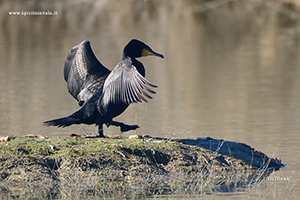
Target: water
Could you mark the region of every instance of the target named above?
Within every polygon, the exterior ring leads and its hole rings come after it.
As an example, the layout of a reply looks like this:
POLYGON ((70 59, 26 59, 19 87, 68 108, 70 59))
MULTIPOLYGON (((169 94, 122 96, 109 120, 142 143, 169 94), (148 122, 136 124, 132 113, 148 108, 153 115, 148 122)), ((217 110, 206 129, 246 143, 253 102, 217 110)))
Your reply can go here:
MULTIPOLYGON (((62 75, 64 60, 69 50, 84 39, 89 40, 98 59, 109 69, 113 69, 121 58, 123 48, 130 39, 137 38, 147 43, 156 51, 165 55, 165 60, 154 57, 140 58, 146 68, 146 79, 159 86, 156 96, 147 104, 136 104, 129 107, 117 120, 130 124, 138 124, 141 128, 134 132, 124 134, 145 134, 153 136, 183 138, 208 137, 246 143, 272 157, 280 158, 287 167, 272 174, 263 185, 248 189, 241 196, 248 197, 257 192, 259 198, 299 198, 300 172, 299 139, 300 125, 300 63, 298 53, 300 49, 299 36, 299 14, 293 4, 276 4, 271 2, 257 1, 250 3, 246 1, 215 3, 207 3, 202 6, 196 1, 117 1, 86 2, 77 0, 73 1, 2 1, 0 19, 1 26, 0 31, 0 135, 10 135, 21 136, 27 134, 37 134, 52 137, 65 137, 72 133, 82 134, 95 132, 94 126, 73 126, 69 128, 43 127, 42 122, 48 120, 69 115, 78 109, 77 102, 69 95, 62 75), (7 13, 11 11, 58 11, 56 16, 12 16, 7 13)), ((107 135, 120 135, 118 128, 111 127, 104 130, 107 135)))

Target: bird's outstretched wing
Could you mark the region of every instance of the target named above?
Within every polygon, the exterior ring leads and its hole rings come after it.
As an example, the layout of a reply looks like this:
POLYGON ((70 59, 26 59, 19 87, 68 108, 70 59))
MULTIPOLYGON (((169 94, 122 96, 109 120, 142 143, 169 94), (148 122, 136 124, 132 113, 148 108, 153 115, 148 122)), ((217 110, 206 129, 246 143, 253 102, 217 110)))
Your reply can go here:
POLYGON ((128 104, 140 102, 144 101, 147 102, 147 100, 145 97, 152 99, 152 97, 145 91, 155 94, 156 92, 149 88, 149 86, 154 87, 158 87, 144 78, 138 71, 134 65, 132 65, 132 61, 130 57, 126 57, 118 63, 118 64, 111 72, 105 81, 103 87, 102 96, 98 102, 98 110, 100 106, 101 113, 105 114, 108 108, 109 104, 113 104, 120 103, 128 104))
POLYGON ((93 52, 90 45, 90 41, 84 41, 79 44, 73 47, 69 52, 67 57, 65 61, 64 70, 64 78, 67 83, 67 87, 69 92, 79 103, 80 106, 98 91, 98 90, 102 88, 104 82, 110 71, 101 64, 96 57, 93 52))

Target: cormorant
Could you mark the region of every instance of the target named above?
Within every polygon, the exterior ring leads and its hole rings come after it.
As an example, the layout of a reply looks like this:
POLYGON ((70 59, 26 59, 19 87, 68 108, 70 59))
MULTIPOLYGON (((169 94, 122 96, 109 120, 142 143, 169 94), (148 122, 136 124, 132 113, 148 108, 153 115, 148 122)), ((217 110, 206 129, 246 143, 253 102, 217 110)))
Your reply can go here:
POLYGON ((145 97, 152 98, 146 91, 154 94, 156 92, 148 87, 158 87, 145 79, 145 69, 142 63, 135 59, 144 56, 152 55, 164 58, 164 56, 155 52, 147 45, 139 40, 133 39, 124 47, 122 59, 112 71, 109 70, 102 65, 95 56, 91 48, 89 41, 84 41, 72 48, 69 53, 66 59, 64 69, 64 76, 69 92, 78 102, 82 108, 68 117, 56 119, 44 122, 44 125, 51 126, 65 127, 74 124, 94 124, 98 125, 99 137, 104 137, 103 132, 103 124, 110 125, 119 126, 122 132, 137 129, 138 125, 127 125, 121 122, 113 121, 113 118, 119 115, 132 103, 147 101, 145 97))

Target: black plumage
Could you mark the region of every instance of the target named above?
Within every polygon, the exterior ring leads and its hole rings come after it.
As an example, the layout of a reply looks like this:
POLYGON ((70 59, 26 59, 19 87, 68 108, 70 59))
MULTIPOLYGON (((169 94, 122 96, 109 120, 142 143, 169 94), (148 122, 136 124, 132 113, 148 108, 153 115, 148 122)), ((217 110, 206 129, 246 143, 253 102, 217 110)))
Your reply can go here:
POLYGON ((138 40, 133 39, 124 47, 122 59, 111 72, 98 61, 93 52, 88 41, 84 41, 72 48, 67 57, 64 68, 64 77, 66 81, 69 92, 83 107, 78 111, 67 117, 52 120, 44 122, 45 125, 62 127, 69 126, 73 124, 95 124, 99 126, 99 137, 103 137, 103 124, 119 126, 122 132, 137 129, 138 125, 129 125, 119 122, 113 121, 113 118, 121 114, 130 104, 144 101, 147 102, 147 98, 153 98, 146 92, 155 93, 151 88, 158 87, 145 79, 145 69, 142 63, 135 59, 144 56, 152 55, 164 58, 163 55, 154 52, 149 46, 138 40))
POLYGON ((69 92, 78 102, 80 106, 86 101, 94 95, 98 90, 102 88, 105 80, 110 73, 110 71, 101 64, 95 56, 91 48, 89 41, 84 41, 79 44, 73 47, 69 52, 67 57, 65 61, 64 70, 64 78, 67 83, 67 87, 69 92))

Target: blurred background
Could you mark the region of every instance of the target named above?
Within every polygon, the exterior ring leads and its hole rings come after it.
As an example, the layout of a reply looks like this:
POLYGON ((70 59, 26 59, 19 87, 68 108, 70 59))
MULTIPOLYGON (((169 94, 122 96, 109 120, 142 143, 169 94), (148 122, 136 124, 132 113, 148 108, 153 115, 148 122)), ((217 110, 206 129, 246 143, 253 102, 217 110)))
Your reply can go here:
MULTIPOLYGON (((139 134, 163 137, 186 138, 208 137, 246 143, 270 156, 280 158, 289 167, 274 173, 275 177, 287 177, 295 190, 299 188, 300 146, 300 62, 299 58, 300 40, 300 5, 298 1, 246 0, 119 0, 112 1, 108 0, 95 1, 71 0, 60 1, 55 0, 1 0, 0 5, 0 135, 9 135, 20 136, 28 134, 35 134, 52 137, 67 137, 70 133, 85 134, 95 134, 95 126, 75 125, 69 128, 43 127, 43 121, 66 116, 79 109, 78 104, 68 92, 63 77, 64 60, 72 47, 84 40, 89 40, 96 56, 106 68, 113 69, 121 58, 124 46, 133 38, 142 40, 155 50, 165 56, 165 60, 155 57, 148 57, 139 59, 145 66, 147 79, 158 86, 157 93, 149 103, 131 105, 117 120, 129 124, 137 124, 142 128, 122 135, 139 134), (11 12, 25 12, 27 11, 44 11, 57 12, 57 15, 31 15, 23 16, 11 12)), ((120 135, 119 128, 111 127, 104 130, 106 135, 120 135)))

